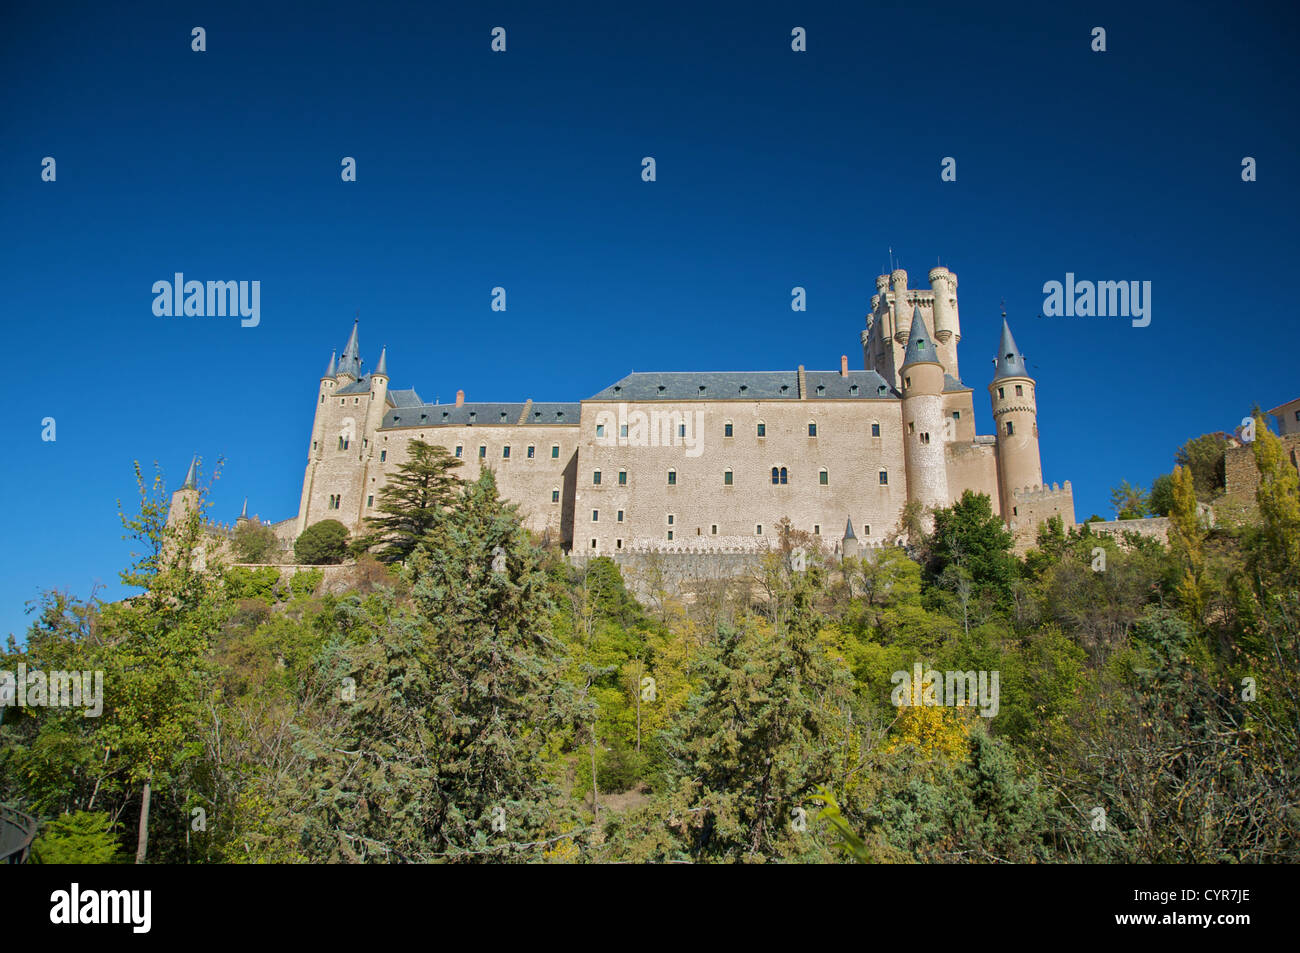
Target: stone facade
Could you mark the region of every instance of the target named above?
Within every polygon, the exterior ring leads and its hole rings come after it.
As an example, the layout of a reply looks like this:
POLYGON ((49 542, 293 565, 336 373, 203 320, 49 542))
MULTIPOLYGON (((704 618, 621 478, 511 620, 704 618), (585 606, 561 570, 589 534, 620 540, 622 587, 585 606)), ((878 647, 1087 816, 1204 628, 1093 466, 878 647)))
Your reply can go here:
POLYGON ((1028 376, 1005 321, 991 397, 998 434, 976 434, 972 390, 960 381, 957 359, 960 330, 954 274, 942 267, 930 270, 930 290, 909 290, 903 270, 880 276, 861 338, 866 369, 815 371, 638 373, 576 403, 467 403, 461 393, 454 404, 426 403, 412 390, 390 390, 385 353, 370 373, 363 372, 355 325, 340 361, 333 358, 320 381, 300 505, 293 536, 322 519, 336 519, 358 532, 415 438, 444 447, 466 461, 458 475, 472 481, 484 466, 494 469, 503 496, 521 506, 527 527, 571 549, 574 557, 688 550, 693 573, 700 554, 754 553, 770 546, 780 520, 822 538, 827 551, 838 552, 849 519, 862 546, 877 545, 898 530, 904 506, 913 499, 928 507, 948 505, 968 489, 986 494, 1015 532, 1018 549, 1033 544, 1039 522, 1054 514, 1075 525, 1070 485, 1042 487, 1034 381, 1028 376))

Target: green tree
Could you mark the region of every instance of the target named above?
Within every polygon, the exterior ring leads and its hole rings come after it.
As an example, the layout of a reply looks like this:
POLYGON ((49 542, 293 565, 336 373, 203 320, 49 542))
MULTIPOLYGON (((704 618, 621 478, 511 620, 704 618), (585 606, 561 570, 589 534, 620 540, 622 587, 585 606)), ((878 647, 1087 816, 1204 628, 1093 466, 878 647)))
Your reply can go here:
POLYGON ((1221 431, 1202 435, 1186 442, 1175 454, 1176 463, 1190 471, 1197 500, 1207 503, 1225 488, 1225 453, 1228 446, 1229 436, 1221 431))
POLYGON ((328 519, 318 522, 306 528, 295 542, 295 557, 300 564, 316 565, 341 563, 348 553, 348 530, 340 521, 328 519))
POLYGON ((254 519, 239 524, 234 531, 232 539, 237 561, 243 563, 266 563, 275 550, 277 543, 276 535, 270 527, 254 519))
POLYGON ((1119 486, 1112 488, 1111 493, 1112 505, 1116 512, 1116 519, 1125 520, 1142 518, 1147 515, 1145 493, 1140 486, 1132 485, 1125 478, 1119 486))
POLYGON ((72 864, 76 865, 121 863, 124 858, 120 854, 117 836, 113 831, 113 823, 104 811, 78 811, 47 822, 32 846, 31 862, 41 864, 72 864))
POLYGON ((1173 479, 1171 474, 1162 474, 1153 481, 1151 489, 1147 496, 1145 507, 1148 511, 1157 516, 1168 516, 1174 504, 1173 489, 1173 479))
POLYGON ((385 562, 399 562, 407 558, 451 503, 461 482, 454 472, 464 462, 449 453, 445 448, 417 440, 409 443, 407 460, 401 463, 380 491, 376 508, 381 515, 367 517, 367 534, 354 545, 360 551, 379 546, 376 557, 385 562))
POLYGON ((929 542, 930 557, 927 567, 928 580, 934 583, 950 565, 958 566, 967 573, 976 592, 983 592, 999 600, 1008 598, 1012 583, 1018 574, 1017 562, 1011 554, 1013 538, 1001 518, 993 514, 990 499, 987 495, 966 490, 952 506, 935 510, 934 529, 929 542))

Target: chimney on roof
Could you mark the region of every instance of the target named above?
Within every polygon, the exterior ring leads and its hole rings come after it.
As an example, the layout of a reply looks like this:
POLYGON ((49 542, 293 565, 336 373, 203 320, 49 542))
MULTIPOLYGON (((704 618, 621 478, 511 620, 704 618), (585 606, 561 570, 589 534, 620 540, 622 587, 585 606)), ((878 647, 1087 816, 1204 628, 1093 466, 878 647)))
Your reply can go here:
POLYGON ((841 367, 840 371, 841 377, 847 378, 848 374, 848 362, 847 355, 842 355, 841 360, 841 367))
POLYGON ((455 406, 459 407, 463 405, 465 401, 465 397, 463 389, 457 391, 456 396, 455 406))

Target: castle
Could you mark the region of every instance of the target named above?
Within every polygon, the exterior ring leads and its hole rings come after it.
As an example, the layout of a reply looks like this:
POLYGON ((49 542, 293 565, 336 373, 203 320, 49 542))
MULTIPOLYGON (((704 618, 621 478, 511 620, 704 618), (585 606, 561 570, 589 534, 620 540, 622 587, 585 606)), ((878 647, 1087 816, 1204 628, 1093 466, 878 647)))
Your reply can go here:
POLYGON ((375 509, 386 480, 406 458, 413 439, 442 446, 464 462, 458 475, 473 481, 485 466, 494 470, 501 494, 519 506, 527 528, 571 551, 574 558, 647 552, 738 553, 768 548, 782 519, 824 541, 826 550, 852 554, 882 541, 896 530, 909 500, 929 509, 950 505, 967 489, 987 494, 1023 549, 1032 544, 1040 522, 1055 514, 1074 526, 1072 487, 1042 484, 1035 386, 1004 317, 990 395, 996 434, 975 433, 973 390, 962 382, 957 362, 961 333, 954 273, 939 266, 929 271, 929 289, 910 290, 904 269, 879 277, 861 338, 865 370, 850 370, 844 356, 838 370, 632 373, 580 402, 469 403, 459 391, 454 403, 427 403, 412 389, 390 389, 386 349, 369 372, 363 371, 356 323, 340 358, 334 355, 320 380, 298 516, 272 525, 285 548, 310 524, 334 518, 356 533, 375 509))

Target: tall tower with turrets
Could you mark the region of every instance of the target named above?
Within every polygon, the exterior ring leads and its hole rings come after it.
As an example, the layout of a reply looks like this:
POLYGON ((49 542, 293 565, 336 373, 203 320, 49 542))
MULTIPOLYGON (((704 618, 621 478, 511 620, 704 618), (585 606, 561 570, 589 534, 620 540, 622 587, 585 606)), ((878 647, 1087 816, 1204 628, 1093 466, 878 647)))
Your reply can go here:
POLYGON ((1016 505, 1013 498, 1015 491, 1042 486, 1042 473, 1039 446, 1035 392, 1036 382, 1028 374, 1024 358, 1016 344, 1004 315, 994 377, 989 387, 996 433, 1002 513, 1009 523, 1014 520, 1016 505))
MULTIPOLYGON (((934 341, 919 307, 914 306, 901 370, 904 455, 909 500, 918 502, 931 509, 948 506, 949 498, 944 434, 945 430, 943 398, 945 375, 934 341)), ((923 520, 928 532, 932 525, 932 517, 926 516, 923 520)))

